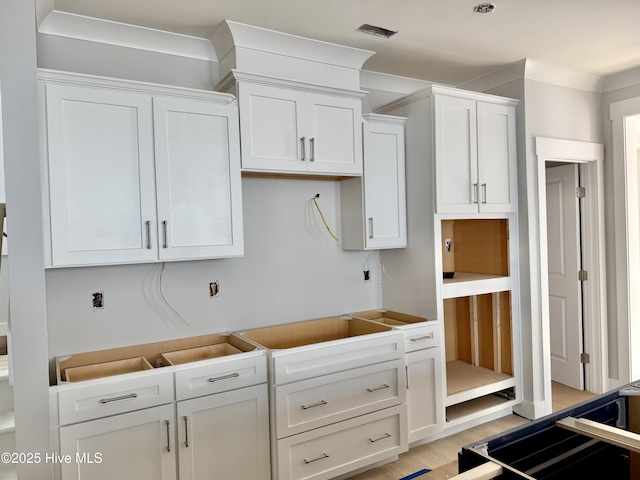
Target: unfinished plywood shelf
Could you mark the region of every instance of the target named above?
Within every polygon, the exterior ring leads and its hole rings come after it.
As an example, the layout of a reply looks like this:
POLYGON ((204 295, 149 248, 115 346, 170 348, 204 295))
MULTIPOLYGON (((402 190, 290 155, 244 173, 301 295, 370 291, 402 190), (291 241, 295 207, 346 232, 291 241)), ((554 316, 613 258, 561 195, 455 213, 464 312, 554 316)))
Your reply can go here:
POLYGON ((70 382, 75 382, 111 376, 147 370, 150 370, 154 367, 143 357, 124 359, 76 367, 66 368, 66 379, 70 382))
POLYGON ((421 324, 423 324, 430 321, 426 318, 388 310, 371 310, 369 311, 357 312, 352 314, 353 317, 360 319, 372 320, 380 323, 394 327, 400 327, 421 324))
POLYGON ((446 423, 445 428, 451 428, 458 424, 466 422, 477 416, 485 415, 490 412, 507 408, 515 403, 513 399, 507 396, 493 393, 492 393, 446 407, 446 423))

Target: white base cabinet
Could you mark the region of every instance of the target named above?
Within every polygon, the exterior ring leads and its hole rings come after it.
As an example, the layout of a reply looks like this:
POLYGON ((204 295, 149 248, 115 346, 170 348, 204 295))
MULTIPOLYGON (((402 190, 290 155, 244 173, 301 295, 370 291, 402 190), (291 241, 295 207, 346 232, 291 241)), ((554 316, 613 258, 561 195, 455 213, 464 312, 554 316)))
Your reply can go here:
POLYGON ((186 89, 162 88, 152 85, 84 76, 40 71, 42 122, 43 177, 45 209, 46 255, 49 266, 93 265, 237 256, 243 254, 242 218, 238 113, 233 97, 223 94, 186 89))
POLYGON ((63 480, 111 480, 115 478, 125 480, 171 480, 176 478, 176 462, 174 434, 175 430, 173 405, 170 404, 63 427, 60 428, 60 452, 62 456, 69 455, 70 462, 61 462, 62 476, 63 480))
POLYGON ((177 402, 179 479, 184 480, 202 480, 214 478, 218 480, 270 480, 269 426, 268 421, 269 414, 267 385, 264 384, 209 396, 177 402))

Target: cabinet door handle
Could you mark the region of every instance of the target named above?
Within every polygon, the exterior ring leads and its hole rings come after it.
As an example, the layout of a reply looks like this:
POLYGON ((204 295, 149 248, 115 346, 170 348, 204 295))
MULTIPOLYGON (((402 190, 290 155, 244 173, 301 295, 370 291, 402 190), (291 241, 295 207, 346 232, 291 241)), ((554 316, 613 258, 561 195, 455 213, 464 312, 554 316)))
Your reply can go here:
POLYGON ((305 459, 307 458, 303 459, 305 464, 307 464, 330 457, 330 455, 325 452, 320 456, 309 460, 305 459))
POLYGON ((309 142, 310 144, 310 150, 311 154, 310 157, 310 161, 315 161, 315 138, 312 137, 309 142))
POLYGON ((163 226, 163 248, 168 248, 168 234, 167 227, 168 223, 166 219, 162 222, 163 226))
POLYGON ((381 440, 392 437, 392 435, 388 433, 384 432, 386 433, 377 438, 369 438, 369 442, 374 443, 381 440))
POLYGON ((165 420, 166 428, 166 434, 167 446, 166 448, 167 452, 171 452, 170 441, 170 422, 169 420, 165 420))
POLYGON ((487 203, 487 185, 488 184, 484 183, 480 186, 482 186, 483 192, 483 198, 482 203, 485 204, 487 203))
POLYGON ((302 151, 301 161, 305 161, 306 159, 305 155, 306 151, 305 144, 305 137, 301 137, 300 139, 301 145, 301 153, 302 151))
POLYGON ((148 221, 145 222, 146 228, 147 243, 146 247, 147 249, 151 249, 152 248, 151 237, 151 221, 146 220, 148 221))
POLYGON ((313 404, 307 405, 303 404, 302 403, 301 408, 305 410, 308 409, 319 406, 325 405, 329 402, 327 402, 324 400, 320 400, 320 401, 313 404))
POLYGON ((478 183, 474 183, 473 186, 473 192, 472 192, 474 195, 473 203, 477 204, 478 202, 479 194, 478 187, 478 183))
POLYGON ((99 400, 100 405, 101 404, 107 404, 113 402, 129 399, 134 399, 138 397, 137 393, 131 393, 131 394, 115 397, 106 398, 99 400))
POLYGON ((372 239, 374 238, 373 223, 373 217, 371 217, 367 220, 369 220, 369 238, 372 239))
POLYGON ((410 342, 415 342, 427 340, 431 340, 434 338, 434 334, 432 333, 422 336, 410 338, 410 342))
POLYGON ((188 416, 183 416, 183 417, 185 429, 185 440, 184 444, 187 449, 189 446, 188 437, 189 439, 188 430, 188 416))
POLYGON ((383 385, 376 387, 373 388, 369 387, 366 390, 371 393, 372 392, 379 390, 385 389, 391 387, 387 384, 383 384, 383 385))
POLYGON ((408 390, 410 389, 409 384, 409 378, 408 365, 405 365, 405 373, 406 385, 406 389, 408 390))
POLYGON ((239 377, 241 375, 238 373, 233 373, 231 374, 225 375, 217 377, 212 377, 208 379, 208 382, 214 383, 214 382, 228 379, 235 378, 239 377))

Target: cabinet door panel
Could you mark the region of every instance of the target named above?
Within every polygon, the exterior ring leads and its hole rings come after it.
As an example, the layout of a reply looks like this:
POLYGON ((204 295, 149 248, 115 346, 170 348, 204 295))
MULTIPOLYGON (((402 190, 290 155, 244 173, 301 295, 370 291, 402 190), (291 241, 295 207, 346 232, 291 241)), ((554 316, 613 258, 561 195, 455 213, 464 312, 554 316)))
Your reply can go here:
POLYGON ((442 431, 444 424, 444 396, 441 351, 440 347, 411 352, 406 355, 407 369, 407 396, 409 443, 421 440, 442 431))
POLYGON ((299 92, 284 90, 263 85, 239 84, 239 94, 241 127, 242 167, 246 169, 292 171, 306 170, 307 157, 300 137, 304 137, 304 95, 299 92))
POLYGON ((437 213, 473 213, 478 211, 477 203, 478 185, 476 125, 476 101, 443 96, 434 96, 435 108, 436 203, 437 213))
POLYGON ((480 212, 505 212, 516 211, 516 179, 515 113, 513 108, 499 105, 486 104, 479 102, 477 106, 478 152, 478 181, 480 185, 480 212))
POLYGON ((75 265, 150 260, 154 258, 156 241, 155 234, 149 238, 149 232, 155 231, 155 186, 153 182, 153 141, 150 97, 146 95, 73 86, 51 84, 46 87, 47 124, 52 265, 75 265))
POLYGON ((364 135, 365 165, 364 180, 366 248, 396 248, 406 246, 406 204, 405 181, 404 146, 404 127, 392 125, 377 125, 370 122, 364 122, 364 135))
POLYGON ((130 480, 170 480, 176 478, 176 469, 174 448, 173 405, 161 406, 60 428, 60 446, 62 455, 70 455, 71 463, 62 463, 62 477, 66 480, 111 480, 115 479, 130 480), (82 459, 96 460, 94 463, 79 461, 77 455, 82 459))
POLYGON ((347 99, 307 94, 307 130, 308 141, 309 171, 327 173, 350 174, 362 174, 361 105, 360 100, 347 99))
POLYGON ((181 480, 202 480, 214 478, 218 480, 268 480, 270 476, 269 443, 269 421, 267 384, 222 393, 178 402, 178 443, 180 476, 181 480))
POLYGON ((235 108, 202 102, 170 98, 154 98, 156 161, 156 172, 158 192, 158 236, 160 241, 159 258, 164 259, 193 258, 209 258, 242 254, 241 203, 237 114, 235 108))

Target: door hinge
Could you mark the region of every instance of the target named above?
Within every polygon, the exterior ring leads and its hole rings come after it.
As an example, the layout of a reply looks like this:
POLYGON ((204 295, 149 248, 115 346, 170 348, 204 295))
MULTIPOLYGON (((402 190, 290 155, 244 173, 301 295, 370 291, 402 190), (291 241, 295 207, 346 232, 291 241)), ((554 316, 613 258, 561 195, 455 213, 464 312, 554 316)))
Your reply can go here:
POLYGON ((581 353, 580 356, 580 363, 585 364, 589 364, 590 362, 590 355, 587 353, 581 353))
POLYGON ((584 187, 577 187, 576 190, 576 194, 577 198, 584 198, 586 195, 586 188, 584 187))
POLYGON ((588 272, 585 270, 582 270, 578 271, 578 279, 580 282, 587 281, 588 279, 588 272))

